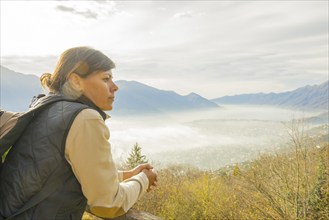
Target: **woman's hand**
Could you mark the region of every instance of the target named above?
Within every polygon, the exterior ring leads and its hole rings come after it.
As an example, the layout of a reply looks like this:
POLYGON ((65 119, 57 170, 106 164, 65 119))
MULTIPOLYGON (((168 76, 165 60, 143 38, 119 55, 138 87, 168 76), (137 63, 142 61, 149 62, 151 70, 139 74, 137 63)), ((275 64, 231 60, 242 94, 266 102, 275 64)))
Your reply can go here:
POLYGON ((150 164, 146 163, 142 164, 141 164, 132 169, 128 171, 124 171, 123 174, 123 180, 130 178, 133 176, 138 174, 144 170, 144 169, 149 170, 153 169, 153 168, 150 164))
POLYGON ((136 175, 143 171, 145 169, 150 170, 154 168, 149 164, 147 163, 143 163, 145 164, 141 164, 137 166, 131 170, 130 170, 134 176, 135 175, 136 175))
POLYGON ((153 170, 153 166, 147 163, 143 163, 145 164, 141 164, 132 169, 128 171, 124 171, 123 174, 123 178, 124 180, 130 178, 135 175, 139 174, 141 172, 145 173, 149 181, 149 185, 147 191, 148 192, 152 190, 152 188, 156 186, 157 184, 157 173, 153 170))
POLYGON ((157 186, 157 173, 153 170, 149 169, 145 169, 141 172, 145 173, 149 181, 149 185, 147 191, 148 192, 149 192, 153 189, 152 188, 157 186))

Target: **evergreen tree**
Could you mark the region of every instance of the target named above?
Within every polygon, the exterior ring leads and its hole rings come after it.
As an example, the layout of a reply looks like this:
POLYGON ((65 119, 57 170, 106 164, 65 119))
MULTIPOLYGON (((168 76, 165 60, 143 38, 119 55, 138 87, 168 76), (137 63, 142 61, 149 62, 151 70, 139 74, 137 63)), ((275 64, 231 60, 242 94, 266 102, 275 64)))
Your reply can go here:
POLYGON ((129 156, 126 161, 125 164, 125 168, 127 169, 131 169, 135 167, 140 164, 147 163, 148 161, 145 155, 142 155, 142 151, 141 153, 142 148, 137 144, 139 143, 135 143, 135 144, 132 149, 129 156))
POLYGON ((237 176, 241 174, 241 172, 239 166, 236 164, 234 167, 233 172, 233 176, 237 176))

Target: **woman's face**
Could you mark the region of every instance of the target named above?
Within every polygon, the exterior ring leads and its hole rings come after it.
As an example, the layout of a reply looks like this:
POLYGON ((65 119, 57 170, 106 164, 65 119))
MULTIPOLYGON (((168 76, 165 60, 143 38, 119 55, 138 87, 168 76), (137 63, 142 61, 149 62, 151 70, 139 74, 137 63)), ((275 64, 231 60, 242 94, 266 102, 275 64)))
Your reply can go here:
POLYGON ((93 73, 86 77, 87 78, 82 78, 82 86, 83 94, 87 97, 98 107, 103 110, 112 110, 114 100, 115 96, 115 92, 118 90, 118 86, 113 82, 112 78, 112 72, 110 71, 102 71, 94 73, 93 73))

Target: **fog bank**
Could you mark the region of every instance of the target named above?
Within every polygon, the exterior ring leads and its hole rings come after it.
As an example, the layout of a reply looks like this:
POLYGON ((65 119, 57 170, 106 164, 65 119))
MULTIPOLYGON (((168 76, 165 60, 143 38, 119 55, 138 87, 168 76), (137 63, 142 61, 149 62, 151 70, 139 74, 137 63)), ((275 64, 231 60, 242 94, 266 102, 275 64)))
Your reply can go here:
POLYGON ((251 159, 261 153, 274 151, 288 141, 287 127, 284 124, 293 119, 304 118, 314 116, 320 114, 317 112, 300 112, 292 110, 261 106, 224 106, 216 110, 170 114, 165 116, 135 117, 116 117, 112 118, 106 122, 110 129, 111 133, 111 138, 112 152, 115 159, 120 160, 125 160, 131 149, 136 142, 142 147, 142 152, 152 161, 164 166, 173 163, 182 163, 196 166, 203 169, 216 169, 227 164, 240 162, 251 159))

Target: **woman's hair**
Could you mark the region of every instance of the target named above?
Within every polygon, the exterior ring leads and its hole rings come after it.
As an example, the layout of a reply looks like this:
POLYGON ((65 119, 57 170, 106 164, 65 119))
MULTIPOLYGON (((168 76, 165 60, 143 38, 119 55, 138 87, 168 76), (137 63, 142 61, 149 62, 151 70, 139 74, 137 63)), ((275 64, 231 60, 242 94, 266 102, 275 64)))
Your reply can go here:
POLYGON ((115 68, 115 65, 111 59, 110 59, 100 51, 87 47, 75 47, 67 50, 62 53, 56 66, 53 74, 45 73, 40 77, 41 85, 45 88, 54 93, 61 93, 65 96, 75 99, 81 96, 82 91, 76 91, 70 84, 68 80, 69 75, 73 72, 84 78, 93 73, 100 71, 107 71, 115 68))

